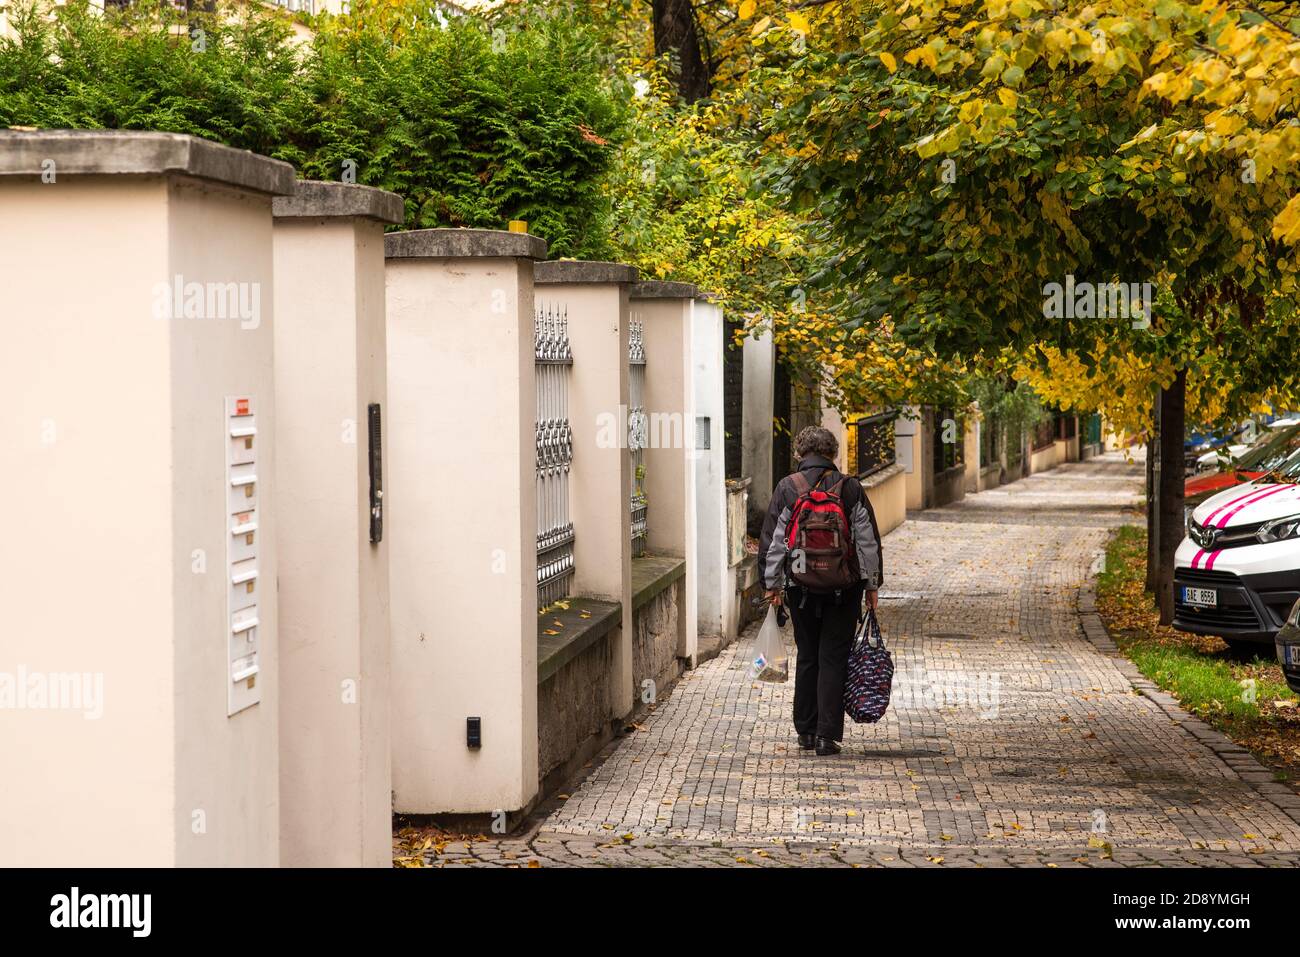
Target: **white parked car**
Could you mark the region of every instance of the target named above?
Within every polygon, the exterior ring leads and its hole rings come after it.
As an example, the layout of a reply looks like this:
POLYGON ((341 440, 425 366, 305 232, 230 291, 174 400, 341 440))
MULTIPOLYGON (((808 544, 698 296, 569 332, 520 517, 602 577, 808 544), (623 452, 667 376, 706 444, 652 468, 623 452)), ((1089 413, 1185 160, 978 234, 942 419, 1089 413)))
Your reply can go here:
POLYGON ((1253 448, 1253 445, 1241 444, 1232 444, 1225 449, 1221 448, 1204 453, 1197 458, 1196 471, 1200 472, 1213 471, 1218 469, 1222 460, 1221 456, 1231 462, 1236 461, 1253 448))
POLYGON ((1300 596, 1300 484, 1300 452, 1274 471, 1254 481, 1224 490, 1193 509, 1187 535, 1176 552, 1174 581, 1175 627, 1188 632, 1221 636, 1237 650, 1267 652, 1300 596))

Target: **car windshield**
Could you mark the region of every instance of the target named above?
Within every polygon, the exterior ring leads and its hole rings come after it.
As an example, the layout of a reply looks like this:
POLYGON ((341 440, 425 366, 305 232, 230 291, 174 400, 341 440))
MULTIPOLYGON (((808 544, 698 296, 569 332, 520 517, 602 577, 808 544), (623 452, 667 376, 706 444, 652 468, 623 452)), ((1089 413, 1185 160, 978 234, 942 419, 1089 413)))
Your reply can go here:
POLYGON ((1281 462, 1261 476, 1256 481, 1267 483, 1293 483, 1300 482, 1300 448, 1296 448, 1281 462))
POLYGON ((1248 472, 1270 472, 1281 467, 1300 447, 1300 426, 1290 426, 1264 438, 1258 445, 1240 458, 1234 467, 1239 471, 1248 472))

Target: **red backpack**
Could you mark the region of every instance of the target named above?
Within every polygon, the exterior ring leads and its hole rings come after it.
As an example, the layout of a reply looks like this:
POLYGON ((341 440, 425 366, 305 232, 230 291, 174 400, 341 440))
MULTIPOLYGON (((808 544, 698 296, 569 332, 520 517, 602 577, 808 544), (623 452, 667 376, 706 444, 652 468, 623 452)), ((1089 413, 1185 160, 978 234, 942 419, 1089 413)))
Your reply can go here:
POLYGON ((820 483, 829 470, 825 470, 815 483, 810 484, 802 471, 794 473, 792 480, 798 497, 793 505, 786 540, 789 576, 793 582, 815 593, 835 592, 857 583, 860 577, 857 556, 848 520, 840 496, 840 490, 845 480, 844 476, 828 489, 820 489, 820 483))

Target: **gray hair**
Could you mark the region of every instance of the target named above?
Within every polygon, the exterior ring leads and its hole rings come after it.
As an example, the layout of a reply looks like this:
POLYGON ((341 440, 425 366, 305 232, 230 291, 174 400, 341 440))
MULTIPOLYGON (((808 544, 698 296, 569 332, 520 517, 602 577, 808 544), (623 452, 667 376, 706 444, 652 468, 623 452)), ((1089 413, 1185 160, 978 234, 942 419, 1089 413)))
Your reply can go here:
POLYGON ((818 426, 809 426, 802 429, 795 438, 794 446, 797 459, 801 459, 809 455, 816 454, 830 460, 834 459, 838 452, 839 447, 838 440, 829 430, 818 426))

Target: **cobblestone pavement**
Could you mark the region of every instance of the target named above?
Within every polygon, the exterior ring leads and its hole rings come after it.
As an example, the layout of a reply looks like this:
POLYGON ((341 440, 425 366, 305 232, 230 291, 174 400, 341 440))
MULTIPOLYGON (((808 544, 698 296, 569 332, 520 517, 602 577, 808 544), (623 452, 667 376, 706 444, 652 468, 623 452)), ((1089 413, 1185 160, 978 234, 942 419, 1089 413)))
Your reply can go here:
POLYGON ((898 665, 893 705, 880 725, 847 726, 844 754, 823 759, 797 749, 790 720, 793 686, 750 681, 746 673, 754 631, 685 677, 634 732, 611 745, 570 793, 550 802, 521 837, 451 844, 426 856, 432 866, 788 866, 970 866, 1295 865, 1300 862, 1300 798, 1223 737, 1187 715, 1117 655, 1093 610, 1091 585, 1110 527, 1137 517, 1142 470, 1114 453, 1046 473, 924 513, 886 537, 882 621, 898 665))

